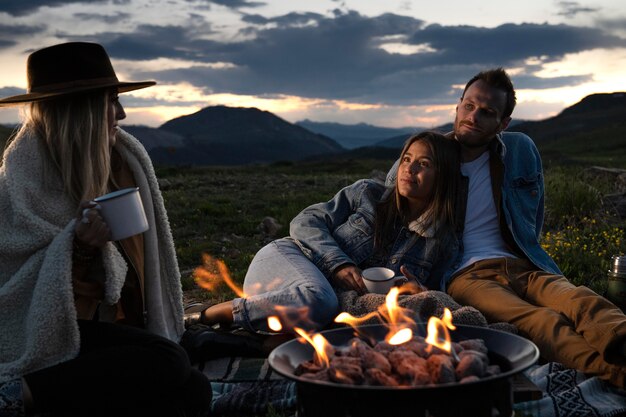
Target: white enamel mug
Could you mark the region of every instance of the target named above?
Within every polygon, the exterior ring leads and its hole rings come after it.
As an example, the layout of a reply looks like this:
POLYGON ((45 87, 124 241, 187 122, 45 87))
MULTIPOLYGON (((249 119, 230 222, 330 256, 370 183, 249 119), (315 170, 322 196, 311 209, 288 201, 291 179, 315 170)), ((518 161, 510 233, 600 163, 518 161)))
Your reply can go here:
POLYGON ((383 267, 371 267, 362 271, 363 282, 370 293, 387 294, 391 288, 407 281, 407 279, 403 276, 396 276, 393 270, 383 267))
POLYGON ((123 239, 147 231, 149 227, 140 195, 138 187, 123 189, 109 193, 94 199, 94 202, 98 204, 100 213, 110 230, 112 235, 111 239, 115 241, 123 239))

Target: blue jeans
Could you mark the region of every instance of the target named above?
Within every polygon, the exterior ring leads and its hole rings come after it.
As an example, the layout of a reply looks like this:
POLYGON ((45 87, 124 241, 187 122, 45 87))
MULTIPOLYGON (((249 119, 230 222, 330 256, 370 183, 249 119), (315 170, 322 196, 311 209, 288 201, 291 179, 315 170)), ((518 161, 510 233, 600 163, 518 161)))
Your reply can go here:
POLYGON ((308 330, 319 330, 332 321, 338 313, 339 307, 337 297, 333 288, 323 273, 306 257, 295 243, 290 238, 282 238, 270 243, 257 252, 248 269, 243 288, 246 298, 236 298, 233 302, 234 323, 252 332, 269 333, 267 320, 268 316, 279 316, 286 331, 295 326, 308 330))

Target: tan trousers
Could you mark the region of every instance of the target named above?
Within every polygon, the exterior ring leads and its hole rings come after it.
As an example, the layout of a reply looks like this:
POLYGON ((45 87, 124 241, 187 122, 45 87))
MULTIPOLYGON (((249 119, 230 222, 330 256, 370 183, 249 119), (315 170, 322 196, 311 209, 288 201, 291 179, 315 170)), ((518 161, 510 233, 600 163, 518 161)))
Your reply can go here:
POLYGON ((619 308, 586 287, 573 285, 565 277, 537 270, 528 260, 509 258, 496 258, 477 262, 455 274, 448 288, 448 294, 461 304, 473 306, 483 313, 489 322, 506 322, 516 325, 522 335, 533 341, 538 347, 543 358, 549 361, 555 361, 588 374, 595 375, 622 388, 626 385, 626 367, 611 363, 626 364, 622 347, 626 341, 626 317, 619 308))

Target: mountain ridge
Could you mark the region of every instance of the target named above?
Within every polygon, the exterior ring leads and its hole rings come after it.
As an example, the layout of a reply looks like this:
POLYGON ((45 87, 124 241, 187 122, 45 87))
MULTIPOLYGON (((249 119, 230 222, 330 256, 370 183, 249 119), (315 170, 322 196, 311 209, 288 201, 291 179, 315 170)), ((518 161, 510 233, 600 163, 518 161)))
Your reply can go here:
MULTIPOLYGON (((181 165, 232 165, 256 163, 267 163, 283 160, 298 160, 321 154, 333 154, 346 150, 335 141, 325 136, 314 133, 288 122, 269 112, 253 108, 218 106, 204 108, 193 114, 178 117, 165 123, 156 129, 161 137, 168 134, 175 138, 176 144, 152 146, 148 152, 155 163, 181 165)), ((141 142, 158 142, 157 138, 149 138, 144 128, 143 137, 137 136, 141 142)), ((138 132, 141 127, 130 127, 130 133, 138 132)))
POLYGON ((393 128, 377 126, 362 122, 355 124, 345 124, 334 122, 317 122, 305 119, 294 123, 315 133, 322 134, 333 139, 348 149, 352 149, 364 146, 370 146, 376 143, 391 137, 405 134, 409 134, 426 129, 419 127, 407 127, 393 128))
MULTIPOLYGON (((189 115, 181 116, 166 122, 157 128, 137 125, 121 125, 142 142, 155 164, 170 165, 233 165, 317 159, 358 158, 382 158, 397 152, 408 136, 421 128, 363 146, 351 148, 326 135, 310 131, 301 125, 303 121, 292 124, 269 112, 255 108, 216 106, 209 106, 189 115), (389 153, 383 149, 393 149, 389 153)), ((551 157, 574 157, 590 153, 601 153, 608 160, 615 154, 621 156, 626 150, 623 144, 626 133, 626 92, 588 94, 576 104, 565 108, 556 116, 536 121, 514 121, 508 130, 526 133, 534 140, 542 153, 546 152, 551 157)), ((314 124, 329 126, 346 132, 352 128, 363 129, 370 135, 363 139, 369 143, 373 135, 393 129, 362 123, 351 125, 307 121, 314 124)), ((0 125, 0 147, 4 150, 4 142, 15 128, 0 125)), ((434 129, 446 133, 453 128, 449 122, 434 129)))

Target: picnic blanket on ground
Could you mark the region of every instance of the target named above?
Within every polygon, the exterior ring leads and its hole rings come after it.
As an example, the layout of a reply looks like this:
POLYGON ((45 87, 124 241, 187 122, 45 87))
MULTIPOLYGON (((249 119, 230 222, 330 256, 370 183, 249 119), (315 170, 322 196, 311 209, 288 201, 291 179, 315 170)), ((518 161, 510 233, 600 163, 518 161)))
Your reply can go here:
MULTIPOLYGON (((212 410, 215 415, 240 416, 264 416, 270 409, 282 416, 289 417, 294 415, 296 404, 295 383, 283 378, 272 370, 266 358, 249 358, 233 357, 218 359, 198 364, 198 368, 210 379, 213 392, 212 410)), ((590 378, 581 373, 557 363, 550 363, 531 368, 526 376, 543 391, 543 397, 538 400, 515 404, 516 417, 557 417, 582 416, 611 417, 626 416, 626 392, 612 387, 595 377, 590 378)), ((474 308, 460 305, 445 293, 436 291, 428 291, 419 294, 400 296, 398 305, 414 310, 419 318, 424 319, 432 315, 440 317, 446 307, 451 310, 454 324, 486 326, 500 330, 515 332, 515 327, 507 323, 488 324, 483 315, 474 308)), ((384 302, 384 295, 370 294, 359 296, 353 291, 338 293, 341 309, 355 316, 361 316, 375 310, 384 302)), ((374 318, 371 324, 379 322, 374 318)))
POLYGON ((559 417, 580 416, 609 417, 626 416, 626 391, 615 388, 596 377, 589 377, 573 369, 566 368, 560 363, 548 363, 541 366, 535 366, 525 372, 527 377, 543 391, 543 399, 514 404, 515 415, 522 417, 559 417))

